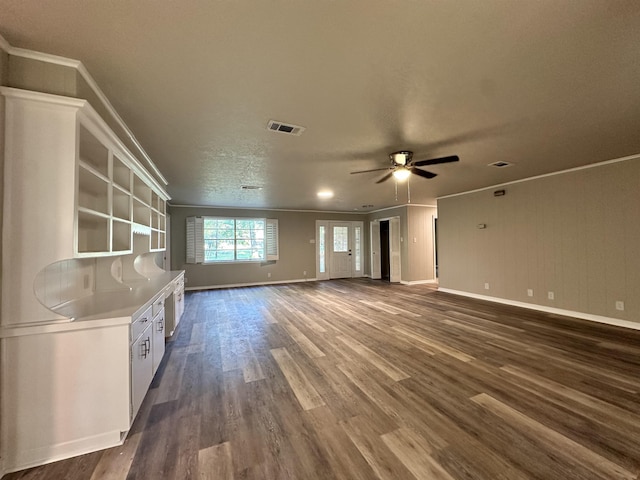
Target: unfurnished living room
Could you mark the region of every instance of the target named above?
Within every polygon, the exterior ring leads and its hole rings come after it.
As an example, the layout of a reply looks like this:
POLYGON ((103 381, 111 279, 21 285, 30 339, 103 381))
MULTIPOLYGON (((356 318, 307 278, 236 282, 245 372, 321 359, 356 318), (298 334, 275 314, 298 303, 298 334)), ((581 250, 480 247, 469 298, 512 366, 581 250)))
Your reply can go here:
POLYGON ((339 1, 0 0, 0 164, 1 168, 0 469, 1 480, 315 480, 640 480, 640 2, 623 0, 349 0, 339 1))

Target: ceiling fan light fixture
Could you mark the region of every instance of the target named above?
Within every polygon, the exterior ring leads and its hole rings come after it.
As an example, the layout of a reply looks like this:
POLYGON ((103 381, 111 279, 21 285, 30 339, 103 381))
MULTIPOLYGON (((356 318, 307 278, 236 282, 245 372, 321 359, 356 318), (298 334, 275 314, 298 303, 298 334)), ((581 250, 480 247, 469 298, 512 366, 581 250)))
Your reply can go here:
POLYGON ((393 165, 401 165, 406 166, 410 161, 412 157, 412 152, 406 151, 401 151, 390 154, 393 165))
POLYGON ((407 168, 403 166, 399 167, 393 171, 393 175, 395 179, 399 181, 403 181, 407 180, 411 173, 411 171, 407 168))

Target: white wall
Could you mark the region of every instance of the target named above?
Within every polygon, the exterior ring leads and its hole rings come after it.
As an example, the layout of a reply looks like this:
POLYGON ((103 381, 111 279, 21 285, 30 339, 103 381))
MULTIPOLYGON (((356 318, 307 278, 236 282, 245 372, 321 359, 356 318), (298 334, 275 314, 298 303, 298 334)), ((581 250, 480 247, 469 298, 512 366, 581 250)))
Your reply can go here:
POLYGON ((640 160, 632 159, 507 185, 505 197, 493 197, 493 189, 440 199, 438 205, 440 287, 470 293, 594 315, 640 322, 640 160), (616 310, 616 300, 625 302, 625 311, 616 310), (548 291, 554 292, 555 300, 548 300, 548 291), (487 224, 487 229, 477 229, 479 223, 487 224), (534 291, 534 297, 527 296, 527 288, 534 291), (485 282, 489 284, 489 291, 484 288, 485 282))

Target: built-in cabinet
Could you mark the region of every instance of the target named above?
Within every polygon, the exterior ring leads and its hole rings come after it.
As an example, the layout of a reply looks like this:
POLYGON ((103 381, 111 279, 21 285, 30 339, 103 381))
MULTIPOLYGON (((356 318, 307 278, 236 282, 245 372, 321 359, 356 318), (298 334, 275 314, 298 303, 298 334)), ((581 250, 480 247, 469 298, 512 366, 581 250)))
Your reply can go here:
POLYGON ((138 161, 85 100, 1 87, 5 102, 5 147, 2 270, 3 283, 0 330, 1 372, 0 470, 13 471, 117 445, 124 440, 162 359, 165 347, 166 317, 170 317, 172 334, 184 309, 184 272, 166 272, 153 263, 154 253, 166 248, 166 203, 169 197, 161 184, 138 161))
POLYGON ((184 311, 184 305, 185 301, 184 296, 184 274, 180 274, 175 280, 174 285, 173 294, 167 298, 166 309, 166 336, 169 337, 173 335, 176 329, 184 311))

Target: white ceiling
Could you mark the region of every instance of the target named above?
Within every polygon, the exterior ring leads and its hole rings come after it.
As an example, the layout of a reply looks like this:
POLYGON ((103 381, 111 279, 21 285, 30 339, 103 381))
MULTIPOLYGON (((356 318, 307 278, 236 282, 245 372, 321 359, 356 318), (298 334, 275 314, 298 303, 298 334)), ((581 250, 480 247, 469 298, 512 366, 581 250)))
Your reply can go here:
POLYGON ((461 162, 428 168, 439 175, 431 180, 415 177, 411 181, 411 203, 434 204, 435 197, 640 153, 640 3, 636 0, 482 0, 269 0, 220 1, 118 0, 0 0, 0 32, 12 45, 81 60, 169 182, 173 204, 336 210, 352 211, 367 204, 376 209, 407 202, 407 187, 401 184, 396 201, 393 180, 376 186, 380 173, 349 175, 351 171, 388 166, 388 153, 401 149, 414 150, 416 159, 458 154, 461 162), (300 138, 266 130, 270 118, 303 126, 307 129, 300 138), (316 191, 329 188, 336 193, 332 200, 318 200, 316 191), (487 163, 506 160, 516 165, 503 169, 488 168, 487 163), (240 185, 261 185, 262 191, 242 191, 240 185))

